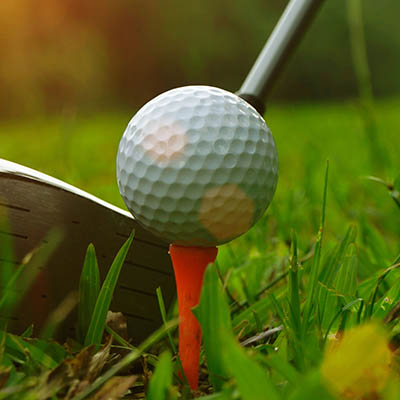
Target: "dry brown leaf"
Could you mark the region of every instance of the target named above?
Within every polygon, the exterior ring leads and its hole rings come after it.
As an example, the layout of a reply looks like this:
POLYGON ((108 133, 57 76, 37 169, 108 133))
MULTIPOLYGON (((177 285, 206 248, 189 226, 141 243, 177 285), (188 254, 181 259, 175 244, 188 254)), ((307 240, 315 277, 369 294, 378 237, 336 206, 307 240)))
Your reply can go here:
MULTIPOLYGON (((108 327, 114 332, 124 339, 125 341, 129 343, 129 337, 127 325, 127 321, 124 315, 120 312, 116 312, 108 311, 107 316, 107 320, 106 322, 108 327)), ((130 351, 129 349, 119 348, 112 349, 112 353, 119 357, 123 357, 127 355, 130 351)))
POLYGON ((94 353, 95 346, 90 346, 83 349, 74 359, 66 361, 70 367, 72 375, 74 379, 71 383, 67 394, 64 400, 70 400, 83 390, 99 376, 110 357, 110 350, 112 342, 112 337, 108 336, 106 342, 98 352, 94 353))
POLYGON ((74 380, 71 384, 70 388, 69 388, 68 392, 65 397, 64 400, 69 400, 73 399, 76 395, 84 390, 90 383, 89 381, 85 380, 74 380))
POLYGON ((122 398, 126 394, 128 390, 133 384, 137 378, 136 376, 120 377, 116 376, 118 377, 114 377, 107 381, 95 395, 89 398, 91 400, 116 400, 122 398))
POLYGON ((110 351, 113 338, 110 334, 106 339, 106 341, 99 351, 94 354, 90 361, 88 372, 86 376, 87 381, 92 382, 99 376, 110 356, 110 351))
MULTIPOLYGON (((77 394, 82 391, 100 375, 105 365, 110 360, 110 350, 112 342, 112 337, 108 336, 106 342, 97 353, 95 346, 88 346, 81 350, 74 358, 65 360, 52 370, 44 372, 38 379, 38 383, 30 390, 33 399, 44 400, 58 393, 63 395, 63 400, 70 400, 77 394)), ((4 380, 8 379, 5 371, 0 370, 0 387, 4 380)))
POLYGON ((107 316, 106 324, 115 332, 124 339, 128 341, 129 336, 128 335, 127 321, 124 315, 120 312, 116 312, 108 311, 107 316))
POLYGON ((56 393, 68 389, 68 393, 65 399, 69 399, 72 398, 74 393, 77 393, 76 388, 83 390, 82 386, 85 387, 88 385, 81 384, 89 373, 91 361, 94 355, 95 348, 93 345, 85 348, 72 359, 65 360, 55 368, 52 370, 43 374, 38 385, 34 390, 37 399, 46 399, 56 393))
POLYGON ((73 380, 68 365, 64 362, 63 362, 53 369, 54 370, 44 372, 39 378, 35 386, 30 390, 30 394, 32 398, 39 400, 46 400, 70 385, 73 380))
POLYGON ((5 368, 2 367, 0 370, 0 389, 4 387, 8 380, 10 375, 11 369, 11 367, 5 368))
POLYGON ((85 389, 90 382, 85 378, 89 375, 90 365, 93 355, 94 357, 95 346, 88 346, 81 350, 75 358, 70 360, 66 360, 65 363, 69 366, 71 375, 73 379, 71 383, 67 394, 65 400, 71 399, 78 393, 85 389))
POLYGON ((73 359, 67 360, 64 362, 68 365, 72 377, 79 380, 81 379, 85 379, 89 372, 91 361, 94 355, 95 351, 95 346, 88 346, 81 350, 73 359))

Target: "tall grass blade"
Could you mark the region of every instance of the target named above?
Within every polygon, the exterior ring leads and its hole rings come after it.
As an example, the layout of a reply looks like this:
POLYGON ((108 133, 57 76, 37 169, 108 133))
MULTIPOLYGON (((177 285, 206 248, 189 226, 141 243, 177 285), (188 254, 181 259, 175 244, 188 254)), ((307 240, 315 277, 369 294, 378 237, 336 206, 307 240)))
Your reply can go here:
POLYGON ((88 346, 93 344, 100 345, 105 327, 107 314, 112 298, 115 287, 117 283, 120 272, 134 237, 134 233, 133 231, 128 239, 120 249, 112 264, 103 284, 97 299, 84 344, 88 346))
POLYGON ((210 379, 216 391, 221 389, 224 382, 230 373, 236 380, 241 396, 244 400, 260 400, 264 399, 275 400, 279 399, 278 394, 262 367, 249 357, 246 353, 236 341, 232 332, 228 305, 226 301, 222 290, 222 286, 217 273, 215 264, 208 267, 205 273, 201 297, 199 305, 195 308, 194 312, 202 327, 204 342, 204 346, 210 373, 210 379))
POLYGON ((334 284, 338 274, 339 274, 343 265, 345 254, 349 245, 355 242, 357 232, 356 227, 352 225, 348 228, 345 236, 332 253, 328 253, 324 259, 324 268, 321 272, 319 278, 318 299, 320 314, 320 325, 325 328, 331 320, 336 312, 337 300, 334 284))
POLYGON ((227 377, 227 373, 226 366, 222 358, 222 354, 225 348, 227 338, 232 336, 232 332, 229 308, 224 296, 220 279, 219 279, 215 264, 211 264, 206 270, 203 282, 203 287, 199 304, 193 311, 196 317, 200 322, 202 330, 204 347, 209 370, 209 377, 215 391, 220 390, 227 377))
MULTIPOLYGON (((171 349, 172 349, 173 353, 173 354, 177 356, 177 363, 180 370, 181 375, 185 384, 188 386, 188 384, 182 365, 177 349, 174 342, 170 331, 168 331, 167 334, 171 349)), ((159 305, 161 315, 164 325, 167 324, 167 316, 164 299, 163 298, 161 287, 156 288, 156 293, 159 305)))
POLYGON ((303 369, 304 365, 302 343, 301 341, 302 327, 299 290, 298 267, 297 244, 297 238, 293 230, 292 235, 292 240, 290 261, 289 270, 289 286, 288 290, 289 294, 288 302, 289 304, 288 323, 290 327, 289 339, 294 355, 294 363, 299 369, 303 369))
POLYGON ((301 378, 301 374, 297 370, 291 363, 285 360, 278 354, 271 354, 265 361, 268 366, 287 380, 290 385, 294 385, 298 384, 301 378))
POLYGON ((172 383, 172 377, 173 371, 171 354, 168 352, 164 352, 160 357, 158 363, 150 381, 146 399, 149 400, 162 400, 171 399, 169 393, 172 383))
POLYGON ((93 244, 90 244, 87 249, 84 264, 80 278, 79 289, 79 298, 78 321, 77 335, 80 342, 83 343, 89 328, 90 321, 96 304, 100 289, 100 277, 96 253, 93 244))
POLYGON ((321 254, 323 235, 325 222, 326 208, 327 198, 328 176, 329 170, 329 163, 327 160, 325 175, 322 206, 320 225, 317 237, 312 265, 309 277, 309 282, 307 288, 307 295, 304 308, 304 312, 303 335, 306 333, 310 325, 310 321, 313 309, 316 309, 315 299, 315 295, 317 287, 319 272, 320 274, 319 268, 320 264, 321 254))
POLYGON ((363 299, 359 298, 352 301, 341 308, 340 310, 334 317, 330 323, 324 337, 324 341, 325 343, 331 330, 336 320, 345 312, 351 309, 355 304, 364 302, 363 301, 363 299))
MULTIPOLYGON (((167 322, 167 316, 164 299, 163 298, 161 287, 156 288, 156 293, 160 311, 163 323, 166 324, 167 322)), ((167 332, 167 335, 169 340, 170 346, 175 356, 176 353, 177 355, 177 349, 174 342, 172 337, 171 332, 167 332)))
POLYGON ((294 232, 292 234, 292 238, 291 253, 289 269, 289 292, 290 316, 291 324, 293 328, 296 332, 300 332, 301 328, 301 320, 300 299, 299 292, 298 269, 297 242, 297 238, 294 232))
MULTIPOLYGON (((392 271, 396 270, 400 267, 400 263, 397 262, 385 270, 383 273, 379 275, 376 281, 376 285, 372 295, 372 298, 369 307, 367 308, 367 312, 366 317, 371 318, 374 312, 374 307, 379 295, 379 291, 380 287, 384 284, 386 278, 390 275, 392 271)), ((400 283, 400 279, 397 279, 396 283, 387 291, 390 292, 389 297, 393 299, 393 292, 399 287, 400 283)), ((382 301, 385 301, 384 297, 382 301)), ((398 261, 398 259, 395 260, 398 261)))
POLYGON ((346 300, 348 302, 353 299, 356 293, 357 287, 358 261, 357 254, 357 250, 354 244, 350 243, 348 247, 344 258, 343 263, 338 273, 335 281, 335 285, 337 293, 343 296, 346 300))
POLYGON ((370 316, 381 319, 385 318, 385 317, 396 304, 400 299, 400 277, 389 290, 383 294, 383 296, 376 302, 376 306, 370 309, 372 313, 370 316))
POLYGON ((382 266, 388 265, 390 261, 393 256, 388 248, 386 243, 381 234, 369 223, 368 223, 364 217, 361 221, 361 231, 362 235, 361 237, 364 245, 368 250, 368 252, 375 263, 376 264, 382 266))
POLYGON ((278 400, 281 398, 274 385, 264 369, 244 351, 232 337, 228 337, 226 340, 225 350, 221 355, 232 376, 235 378, 237 386, 243 400, 278 400))
MULTIPOLYGON (((259 300, 249 307, 245 308, 239 313, 234 316, 232 320, 232 325, 235 331, 244 326, 242 334, 247 335, 259 330, 257 326, 259 323, 264 324, 268 323, 273 306, 270 296, 267 296, 259 300), (258 321, 255 320, 254 315, 255 313, 258 317, 258 321)), ((277 300, 283 299, 286 294, 286 287, 283 286, 275 290, 274 295, 277 300)))

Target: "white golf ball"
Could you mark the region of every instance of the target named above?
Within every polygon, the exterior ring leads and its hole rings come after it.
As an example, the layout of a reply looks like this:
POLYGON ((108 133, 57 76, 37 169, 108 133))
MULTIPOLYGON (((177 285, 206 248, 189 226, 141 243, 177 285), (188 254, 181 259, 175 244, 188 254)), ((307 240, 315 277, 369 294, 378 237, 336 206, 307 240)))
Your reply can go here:
POLYGON ((179 245, 194 246, 214 246, 228 242, 249 230, 264 213, 274 194, 278 177, 278 159, 274 140, 264 120, 254 108, 238 96, 221 89, 205 86, 188 86, 167 91, 152 100, 139 110, 129 123, 120 142, 117 158, 117 178, 120 191, 126 205, 137 220, 148 230, 168 241, 179 245))

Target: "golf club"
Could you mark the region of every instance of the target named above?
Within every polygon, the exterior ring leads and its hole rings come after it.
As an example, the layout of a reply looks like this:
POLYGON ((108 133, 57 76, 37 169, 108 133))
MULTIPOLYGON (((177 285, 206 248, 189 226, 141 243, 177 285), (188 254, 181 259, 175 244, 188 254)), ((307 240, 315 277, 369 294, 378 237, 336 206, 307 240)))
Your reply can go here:
MULTIPOLYGON (((142 228, 130 214, 64 182, 20 165, 0 159, 0 207, 6 210, 9 220, 10 230, 0 234, 12 236, 15 248, 15 260, 0 260, 19 265, 25 255, 40 244, 48 231, 58 226, 64 231, 64 239, 46 265, 42 266, 39 274, 41 285, 30 291, 20 310, 11 318, 13 330, 20 332, 33 322, 39 329, 43 324, 49 312, 57 307, 69 292, 77 289, 85 252, 89 243, 93 243, 96 247, 101 275, 103 279, 115 255, 132 230, 136 230, 135 238, 120 276, 111 307, 112 311, 122 311, 128 320, 128 330, 135 343, 140 342, 159 326, 161 321, 155 290, 160 285, 168 307, 176 293, 170 258, 168 254, 168 245, 142 228)), ((261 114, 264 110, 264 101, 284 64, 307 28, 323 0, 291 0, 238 94, 256 108, 261 114)), ((59 337, 68 337, 74 329, 75 316, 71 315, 64 322, 59 337)))

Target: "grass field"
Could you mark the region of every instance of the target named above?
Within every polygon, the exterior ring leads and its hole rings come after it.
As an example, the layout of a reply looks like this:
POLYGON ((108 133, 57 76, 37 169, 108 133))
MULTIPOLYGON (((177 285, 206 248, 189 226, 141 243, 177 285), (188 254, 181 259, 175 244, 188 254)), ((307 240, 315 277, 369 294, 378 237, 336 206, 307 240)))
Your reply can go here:
MULTIPOLYGON (((400 152, 400 99, 378 101, 376 105, 377 139, 381 154, 366 133, 356 104, 351 102, 328 104, 295 104, 271 107, 265 118, 275 138, 280 158, 280 179, 274 200, 266 214, 250 232, 230 244, 221 247, 216 265, 226 287, 224 295, 214 266, 207 271, 204 293, 213 300, 214 309, 208 309, 206 301, 199 306, 199 318, 205 335, 204 368, 199 393, 211 399, 241 398, 245 400, 278 399, 397 399, 400 394, 397 354, 397 321, 400 305, 400 272, 397 268, 400 258, 400 209, 394 200, 400 198, 400 173, 398 160, 400 152), (277 327, 283 329, 259 339, 253 336, 277 327), (328 159, 329 163, 326 203, 324 208, 323 196, 328 159), (374 176, 388 183, 387 187, 368 178, 374 176), (244 347, 243 342, 250 338, 250 343, 244 347), (231 318, 224 312, 229 307, 231 318)), ((91 116, 70 115, 58 118, 0 123, 0 157, 26 165, 64 180, 123 208, 115 177, 115 158, 119 141, 132 113, 121 112, 91 116)), ((138 378, 136 387, 146 387, 149 399, 175 399, 178 395, 177 363, 168 351, 169 344, 166 339, 153 347, 156 355, 163 354, 148 387, 146 379, 138 378)), ((0 380, 0 400, 5 392, 0 380)), ((182 398, 192 398, 184 389, 182 398)), ((29 397, 11 397, 36 399, 36 392, 29 397)))

